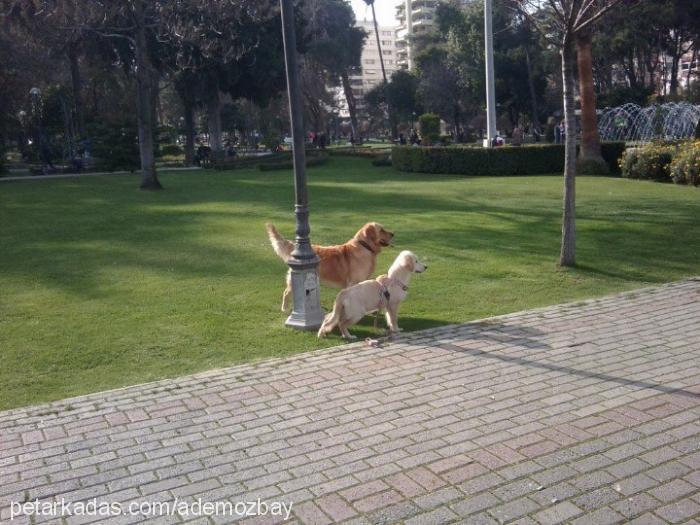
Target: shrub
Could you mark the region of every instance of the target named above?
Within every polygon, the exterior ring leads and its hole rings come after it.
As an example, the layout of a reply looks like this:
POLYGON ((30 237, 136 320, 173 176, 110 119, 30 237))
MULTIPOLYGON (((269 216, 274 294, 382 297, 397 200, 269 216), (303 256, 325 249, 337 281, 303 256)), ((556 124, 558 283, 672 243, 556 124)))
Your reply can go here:
POLYGON ((373 158, 386 156, 388 148, 366 148, 344 147, 342 148, 335 148, 326 150, 329 155, 334 156, 362 157, 367 158, 373 158))
POLYGON ((108 171, 123 170, 134 170, 140 168, 140 155, 138 141, 138 132, 134 121, 126 119, 120 122, 100 122, 92 124, 88 129, 91 145, 91 155, 94 159, 95 169, 108 171))
POLYGON ((618 142, 601 142, 601 155, 606 162, 611 173, 620 174, 620 166, 619 161, 625 151, 625 142, 622 141, 618 142))
MULTIPOLYGON (((397 146, 392 149, 392 162, 394 167, 402 171, 472 175, 489 175, 493 176, 510 175, 530 175, 563 172, 565 150, 563 145, 538 144, 515 147, 484 148, 474 147, 433 147, 397 146)), ((608 149, 606 155, 610 158, 618 151, 624 148, 624 144, 612 146, 608 149)))
POLYGON ((268 130, 265 134, 262 139, 262 143, 265 147, 271 151, 277 151, 282 143, 282 139, 280 133, 273 130, 268 130))
POLYGON ((697 141, 681 144, 676 154, 669 167, 669 171, 673 181, 677 184, 687 184, 696 186, 700 186, 700 141, 696 140, 697 141))
POLYGON ((661 181, 670 181, 670 176, 669 167, 675 151, 675 146, 661 143, 650 143, 640 147, 630 148, 625 151, 620 160, 620 165, 622 176, 633 179, 637 179, 661 181))
POLYGON ((420 131, 423 145, 428 146, 432 145, 438 142, 440 138, 440 119, 438 115, 430 113, 426 113, 419 116, 420 131))
POLYGON ((392 162, 390 154, 385 156, 379 157, 372 160, 372 165, 376 167, 379 167, 392 166, 392 162))
POLYGON ((184 151, 182 147, 176 144, 166 144, 160 147, 160 156, 179 156, 184 154, 184 151))
MULTIPOLYGON (((264 163, 258 165, 258 169, 261 171, 286 170, 290 170, 293 169, 293 161, 288 161, 286 162, 264 163)), ((314 157, 310 157, 306 159, 306 167, 312 167, 321 165, 328 161, 328 156, 316 156, 314 157)))
POLYGON ((584 175, 606 175, 610 173, 610 169, 608 163, 603 159, 594 159, 588 158, 584 159, 580 158, 577 161, 577 174, 584 175))

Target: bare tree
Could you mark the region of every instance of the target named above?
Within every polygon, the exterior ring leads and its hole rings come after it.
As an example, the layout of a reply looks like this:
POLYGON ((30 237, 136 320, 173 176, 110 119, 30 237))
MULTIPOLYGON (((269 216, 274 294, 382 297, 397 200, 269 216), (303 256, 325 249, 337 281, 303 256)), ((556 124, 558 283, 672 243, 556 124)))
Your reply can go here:
POLYGON ((574 96, 575 82, 574 69, 576 65, 576 43, 577 37, 587 31, 611 9, 623 0, 514 0, 517 8, 538 30, 547 41, 560 50, 563 86, 563 104, 566 135, 565 142, 564 188, 563 205, 562 238, 559 265, 564 266, 574 266, 576 262, 575 182, 576 172, 576 138, 575 101, 574 96))

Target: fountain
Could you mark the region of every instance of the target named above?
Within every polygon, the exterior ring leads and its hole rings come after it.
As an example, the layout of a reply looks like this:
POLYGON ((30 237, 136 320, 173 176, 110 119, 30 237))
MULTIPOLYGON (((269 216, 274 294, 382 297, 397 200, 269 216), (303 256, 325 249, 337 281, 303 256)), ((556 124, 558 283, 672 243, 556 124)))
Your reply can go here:
POLYGON ((670 102, 643 107, 630 102, 614 108, 606 108, 599 112, 598 127, 601 139, 607 141, 622 141, 636 143, 645 143, 656 139, 663 140, 674 140, 691 138, 700 119, 700 105, 696 105, 686 102, 670 102))

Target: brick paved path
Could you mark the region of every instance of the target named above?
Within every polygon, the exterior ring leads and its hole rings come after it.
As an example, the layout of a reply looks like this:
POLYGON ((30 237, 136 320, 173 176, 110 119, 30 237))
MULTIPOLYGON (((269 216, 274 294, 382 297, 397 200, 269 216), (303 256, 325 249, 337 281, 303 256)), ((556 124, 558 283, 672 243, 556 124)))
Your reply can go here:
MULTIPOLYGON (((257 498, 294 503, 290 523, 448 523, 484 524, 513 522, 521 524, 700 523, 700 280, 689 281, 573 305, 558 306, 413 334, 380 349, 349 346, 77 398, 48 405, 0 413, 0 522, 8 522, 11 501, 89 500, 127 502, 160 501, 246 501, 257 498)), ((198 518, 165 515, 149 523, 231 523, 232 517, 198 518)), ((123 515, 110 520, 74 515, 63 522, 131 523, 145 520, 143 516, 123 515)))

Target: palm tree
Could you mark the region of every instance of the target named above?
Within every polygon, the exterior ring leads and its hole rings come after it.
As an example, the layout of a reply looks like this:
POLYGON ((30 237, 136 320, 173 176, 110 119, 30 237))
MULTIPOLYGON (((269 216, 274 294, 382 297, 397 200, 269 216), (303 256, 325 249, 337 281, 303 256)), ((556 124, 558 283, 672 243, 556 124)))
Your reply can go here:
POLYGON ((577 63, 578 67, 581 115, 581 141, 579 159, 581 166, 586 173, 602 174, 609 170, 601 155, 600 139, 597 126, 596 101, 593 82, 592 59, 592 41, 590 28, 576 35, 577 63))
MULTIPOLYGON (((386 97, 386 89, 388 84, 384 62, 383 55, 376 16, 374 5, 374 0, 363 0, 367 5, 371 7, 377 45, 379 55, 385 93, 386 97)), ((394 121, 392 118, 391 110, 387 99, 387 111, 392 129, 392 138, 396 139, 396 126, 394 121)))

